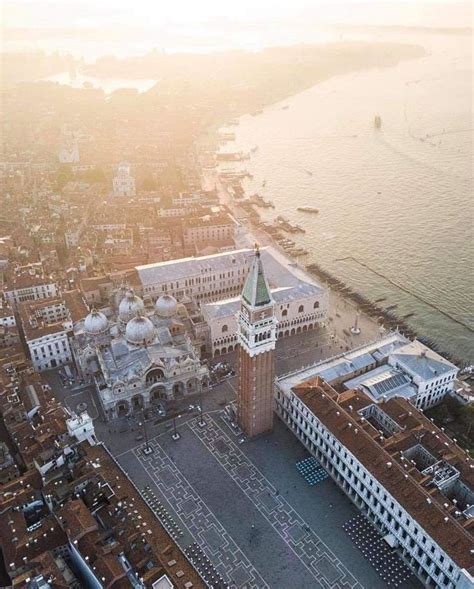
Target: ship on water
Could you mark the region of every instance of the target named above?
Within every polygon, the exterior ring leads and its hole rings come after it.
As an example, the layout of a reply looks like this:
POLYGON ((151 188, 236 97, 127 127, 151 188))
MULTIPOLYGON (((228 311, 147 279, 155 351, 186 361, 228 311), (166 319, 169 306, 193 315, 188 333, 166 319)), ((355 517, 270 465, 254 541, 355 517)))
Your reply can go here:
POLYGON ((318 209, 314 207, 303 206, 301 207, 297 207, 297 210, 301 212, 306 212, 315 214, 319 213, 319 209, 318 209))

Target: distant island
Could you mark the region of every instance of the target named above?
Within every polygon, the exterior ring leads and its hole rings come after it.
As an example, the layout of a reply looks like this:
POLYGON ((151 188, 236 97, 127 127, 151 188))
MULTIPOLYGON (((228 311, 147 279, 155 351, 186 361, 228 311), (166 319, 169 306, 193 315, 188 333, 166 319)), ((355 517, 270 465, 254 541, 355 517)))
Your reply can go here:
POLYGON ((101 57, 93 64, 84 66, 81 71, 85 74, 101 78, 114 77, 123 79, 154 78, 160 82, 148 92, 159 97, 175 95, 181 99, 191 97, 207 105, 213 113, 225 111, 226 115, 236 116, 261 108, 304 90, 329 77, 362 69, 393 66, 401 60, 421 57, 426 53, 421 46, 394 43, 338 42, 321 45, 304 45, 276 48, 268 48, 259 52, 231 51, 203 54, 178 53, 170 54, 154 51, 144 56, 122 59, 110 56, 101 57))

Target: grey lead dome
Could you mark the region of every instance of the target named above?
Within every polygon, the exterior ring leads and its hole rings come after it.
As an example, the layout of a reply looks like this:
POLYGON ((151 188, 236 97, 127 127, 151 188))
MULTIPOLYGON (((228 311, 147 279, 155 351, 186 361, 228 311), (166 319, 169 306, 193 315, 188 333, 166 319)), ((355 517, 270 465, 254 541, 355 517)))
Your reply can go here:
POLYGON ((133 318, 137 313, 144 310, 144 304, 141 298, 135 295, 134 291, 130 289, 120 303, 119 308, 119 317, 122 322, 126 322, 133 318))
POLYGON ((150 319, 142 315, 138 315, 129 321, 126 326, 125 337, 128 343, 135 345, 142 345, 151 343, 155 337, 155 329, 153 324, 150 319))
POLYGON ((84 328, 85 332, 91 335, 94 335, 102 333, 107 330, 108 326, 108 321, 105 315, 93 308, 90 313, 86 317, 84 321, 84 328))
POLYGON ((165 318, 171 317, 176 314, 177 308, 177 301, 173 296, 165 294, 159 297, 156 302, 155 305, 156 314, 160 317, 165 318))

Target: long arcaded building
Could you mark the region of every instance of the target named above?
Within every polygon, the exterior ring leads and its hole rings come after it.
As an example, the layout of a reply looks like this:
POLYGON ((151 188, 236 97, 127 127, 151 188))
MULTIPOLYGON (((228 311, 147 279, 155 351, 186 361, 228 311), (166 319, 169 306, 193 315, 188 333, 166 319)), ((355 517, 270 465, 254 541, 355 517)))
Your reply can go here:
POLYGON ((425 586, 447 589, 466 589, 474 587, 474 461, 405 398, 395 397, 377 403, 362 390, 337 391, 319 376, 284 389, 276 386, 276 412, 346 494, 377 528, 391 547, 397 550, 425 586))

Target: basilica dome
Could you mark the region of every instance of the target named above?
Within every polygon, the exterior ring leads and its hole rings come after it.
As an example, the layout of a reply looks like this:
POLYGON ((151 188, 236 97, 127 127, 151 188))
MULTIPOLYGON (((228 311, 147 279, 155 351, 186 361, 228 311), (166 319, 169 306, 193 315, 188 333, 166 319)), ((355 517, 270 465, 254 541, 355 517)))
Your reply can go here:
POLYGON ((177 302, 175 298, 170 295, 165 294, 158 298, 155 304, 155 310, 157 315, 162 318, 169 318, 175 315, 177 310, 177 302))
POLYGON ((91 335, 95 335, 100 334, 107 330, 108 326, 108 321, 105 315, 93 308, 87 316, 84 321, 84 329, 87 334, 91 335))
POLYGON ((137 313, 144 310, 144 304, 141 298, 135 295, 134 291, 130 289, 120 303, 119 308, 119 317, 122 322, 126 322, 133 318, 137 313))
POLYGON ((125 337, 128 343, 135 345, 142 345, 150 343, 154 340, 155 334, 155 329, 153 324, 149 318, 141 315, 138 315, 127 322, 125 333, 125 337))

